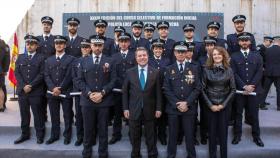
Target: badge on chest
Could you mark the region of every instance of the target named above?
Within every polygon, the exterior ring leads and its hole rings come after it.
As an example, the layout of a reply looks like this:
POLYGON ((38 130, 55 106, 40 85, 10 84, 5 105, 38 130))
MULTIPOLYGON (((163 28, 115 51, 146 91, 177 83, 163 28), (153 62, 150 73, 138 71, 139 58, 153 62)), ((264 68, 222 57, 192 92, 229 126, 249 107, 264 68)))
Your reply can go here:
POLYGON ((187 83, 188 84, 192 84, 194 81, 195 77, 192 72, 191 70, 188 70, 186 75, 185 76, 185 80, 187 83))

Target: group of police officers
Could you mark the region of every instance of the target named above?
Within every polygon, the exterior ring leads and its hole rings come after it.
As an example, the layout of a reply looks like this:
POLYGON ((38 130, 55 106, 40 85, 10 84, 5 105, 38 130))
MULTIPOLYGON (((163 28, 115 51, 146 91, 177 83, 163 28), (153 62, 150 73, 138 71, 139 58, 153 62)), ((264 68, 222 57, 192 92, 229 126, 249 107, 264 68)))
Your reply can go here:
POLYGON ((237 144, 241 141, 243 108, 245 108, 245 122, 252 126, 252 134, 254 142, 259 146, 264 146, 260 136, 258 108, 266 109, 265 99, 272 83, 276 86, 277 94, 277 110, 280 110, 280 63, 280 55, 280 36, 272 37, 264 37, 264 44, 256 47, 254 36, 244 30, 246 18, 244 15, 237 15, 232 18, 236 33, 227 35, 227 40, 218 38, 220 24, 214 21, 207 24, 207 34, 202 42, 194 41, 195 26, 191 24, 183 25, 184 40, 177 42, 169 37, 169 23, 165 21, 158 22, 156 27, 149 23, 145 24, 141 21, 135 21, 131 23, 132 35, 127 33, 124 27, 120 26, 114 27, 114 39, 105 36, 108 23, 102 19, 94 21, 95 34, 88 38, 84 38, 78 35, 79 19, 72 17, 67 20, 68 36, 55 35, 51 34, 53 19, 48 16, 42 17, 43 34, 39 36, 25 35, 27 54, 20 54, 16 62, 15 74, 17 79, 17 93, 19 97, 19 103, 21 118, 21 136, 13 143, 18 144, 30 139, 30 106, 33 114, 38 145, 43 143, 45 134, 45 123, 47 119, 47 104, 49 108, 51 123, 51 135, 45 144, 51 144, 58 140, 60 135, 60 107, 62 106, 64 122, 64 145, 71 144, 72 125, 74 121, 77 132, 77 139, 74 146, 84 145, 83 157, 91 157, 92 147, 95 143, 98 135, 99 147, 98 152, 100 157, 108 157, 108 144, 114 144, 122 139, 122 132, 123 122, 128 122, 123 118, 122 89, 127 70, 137 65, 135 58, 135 52, 139 47, 147 49, 149 56, 148 65, 160 71, 160 82, 165 91, 162 101, 162 116, 156 119, 156 132, 158 139, 162 145, 168 145, 168 157, 176 157, 176 146, 181 144, 184 136, 189 157, 196 157, 194 145, 207 144, 208 133, 207 128, 212 125, 207 122, 207 107, 198 87, 191 89, 193 93, 189 94, 190 88, 183 83, 185 76, 179 74, 184 70, 184 66, 177 68, 173 66, 179 59, 174 54, 174 50, 184 54, 184 62, 189 64, 196 69, 199 77, 211 51, 216 46, 224 47, 231 57, 231 65, 235 75, 236 85, 238 90, 249 92, 256 92, 256 96, 248 94, 238 95, 231 101, 232 107, 229 114, 229 124, 234 125, 234 138, 231 144, 237 144), (177 99, 191 98, 195 104, 189 111, 180 111, 174 112, 174 109, 167 105, 177 99), (113 134, 109 142, 107 127, 111 123, 113 127, 113 134), (200 143, 196 137, 197 125, 200 125, 200 143), (169 78, 173 84, 166 87, 164 81, 169 78), (153 33, 157 30, 159 39, 153 39, 153 33), (198 105, 200 109, 200 119, 198 119, 198 105), (144 28, 144 38, 140 36, 144 28), (73 112, 73 103, 76 108, 73 112), (180 77, 177 81, 175 76, 180 77), (169 125, 168 135, 166 132, 169 125))

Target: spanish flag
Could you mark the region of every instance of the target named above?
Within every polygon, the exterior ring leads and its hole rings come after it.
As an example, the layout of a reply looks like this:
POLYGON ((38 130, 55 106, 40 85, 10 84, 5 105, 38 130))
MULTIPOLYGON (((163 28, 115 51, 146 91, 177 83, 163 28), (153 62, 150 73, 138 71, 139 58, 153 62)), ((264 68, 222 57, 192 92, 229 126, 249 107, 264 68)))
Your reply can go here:
POLYGON ((18 41, 16 33, 14 33, 14 42, 12 48, 12 56, 10 64, 8 79, 9 79, 11 85, 14 87, 17 85, 17 81, 15 75, 15 63, 19 53, 18 46, 18 41))

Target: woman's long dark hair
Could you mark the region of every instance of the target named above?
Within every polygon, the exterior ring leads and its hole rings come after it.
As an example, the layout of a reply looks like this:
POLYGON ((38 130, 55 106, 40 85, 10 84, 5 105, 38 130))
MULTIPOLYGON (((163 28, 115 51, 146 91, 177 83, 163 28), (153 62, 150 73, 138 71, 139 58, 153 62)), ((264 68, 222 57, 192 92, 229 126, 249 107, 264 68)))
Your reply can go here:
POLYGON ((214 66, 213 53, 214 49, 215 50, 219 52, 219 55, 220 53, 223 57, 222 64, 225 69, 229 68, 230 66, 229 59, 230 61, 229 56, 229 55, 225 48, 219 46, 215 46, 213 50, 210 53, 208 58, 206 62, 206 67, 211 68, 215 67, 214 66))

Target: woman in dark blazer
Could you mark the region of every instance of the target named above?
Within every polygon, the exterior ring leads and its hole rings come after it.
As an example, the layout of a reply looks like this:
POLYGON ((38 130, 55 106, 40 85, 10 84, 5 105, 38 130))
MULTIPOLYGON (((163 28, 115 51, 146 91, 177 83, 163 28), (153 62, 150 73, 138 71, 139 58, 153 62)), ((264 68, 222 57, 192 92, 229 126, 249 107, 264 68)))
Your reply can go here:
POLYGON ((227 147, 228 125, 227 127, 228 119, 228 109, 229 109, 228 105, 230 101, 233 97, 236 90, 233 71, 230 67, 229 60, 229 56, 227 52, 224 48, 220 47, 215 47, 211 53, 209 58, 207 59, 206 66, 203 70, 202 82, 203 88, 202 93, 208 107, 208 122, 209 126, 208 130, 209 136, 209 154, 210 158, 217 158, 217 142, 220 146, 220 150, 221 158, 227 158, 227 147))

